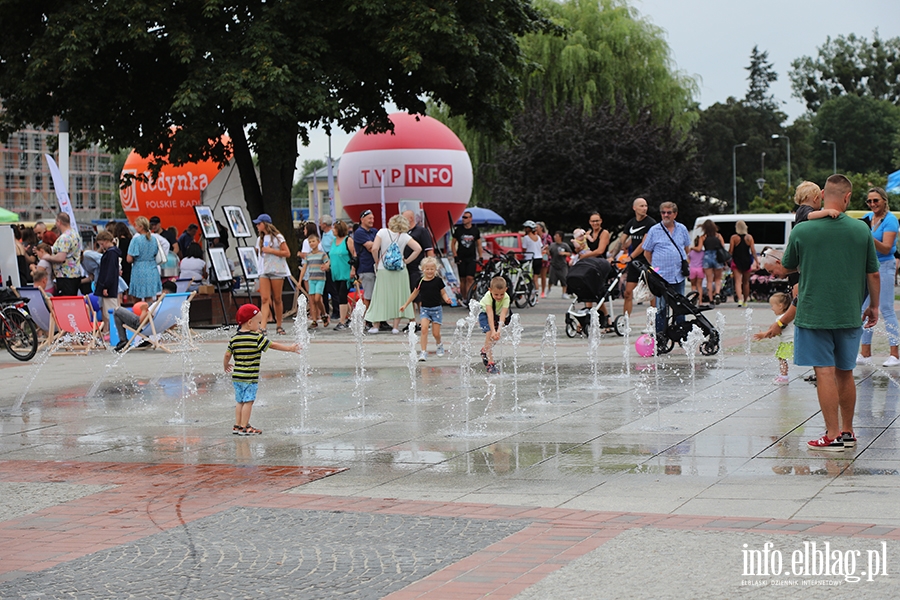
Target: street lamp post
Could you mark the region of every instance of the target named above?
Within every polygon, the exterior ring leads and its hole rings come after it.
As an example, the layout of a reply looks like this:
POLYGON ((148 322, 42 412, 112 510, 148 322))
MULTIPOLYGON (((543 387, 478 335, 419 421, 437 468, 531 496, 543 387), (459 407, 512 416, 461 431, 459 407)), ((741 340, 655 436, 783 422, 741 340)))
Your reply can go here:
POLYGON ((787 142, 787 172, 788 190, 788 194, 790 194, 790 189, 792 181, 791 174, 791 150, 790 141, 789 137, 785 135, 773 134, 771 139, 785 139, 787 142))
POLYGON ((828 144, 832 146, 833 154, 833 174, 837 174, 836 163, 836 141, 822 140, 821 144, 828 144))
POLYGON ((734 210, 734 214, 737 214, 738 211, 737 200, 736 169, 736 149, 740 147, 746 147, 748 143, 742 143, 733 146, 733 194, 734 210))
POLYGON ((761 154, 761 177, 756 180, 759 189, 760 195, 760 199, 763 200, 763 192, 764 186, 766 182, 765 177, 765 159, 766 153, 764 150, 761 154))

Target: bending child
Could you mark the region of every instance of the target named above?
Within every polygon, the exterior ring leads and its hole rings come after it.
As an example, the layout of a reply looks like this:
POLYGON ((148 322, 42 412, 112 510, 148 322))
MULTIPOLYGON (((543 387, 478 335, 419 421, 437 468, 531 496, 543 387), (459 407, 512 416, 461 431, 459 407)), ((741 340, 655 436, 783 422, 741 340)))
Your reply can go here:
POLYGON ((427 357, 427 349, 428 329, 430 324, 436 344, 436 356, 441 357, 445 354, 441 338, 442 310, 442 303, 451 304, 442 279, 437 277, 438 263, 437 259, 433 257, 427 257, 421 261, 420 266, 423 276, 417 286, 411 293, 407 301, 400 308, 400 314, 418 297, 421 303, 420 319, 421 331, 420 345, 421 351, 418 357, 418 361, 425 361, 427 357))
POLYGON ((771 295, 769 299, 770 307, 777 316, 776 323, 780 329, 780 333, 782 340, 777 349, 775 355, 779 362, 779 375, 775 377, 774 383, 781 385, 789 383, 788 372, 789 365, 788 361, 793 359, 793 324, 784 322, 785 315, 791 307, 792 301, 790 294, 779 292, 771 295))
POLYGON ((258 385, 261 354, 270 348, 281 351, 292 352, 300 352, 299 344, 284 344, 270 341, 261 330, 262 318, 259 308, 251 304, 244 304, 238 310, 236 316, 239 328, 229 342, 224 358, 224 371, 231 374, 236 398, 235 421, 232 434, 244 436, 263 433, 259 429, 252 427, 249 422, 253 404, 256 399, 258 385), (234 366, 230 365, 232 356, 234 357, 234 366))
POLYGON ((491 280, 489 291, 484 295, 480 302, 482 312, 479 315, 479 322, 482 332, 486 334, 484 346, 481 350, 481 357, 488 373, 496 374, 500 372, 493 359, 492 349, 494 345, 500 338, 501 326, 507 324, 509 316, 510 298, 507 292, 507 283, 504 278, 498 276, 491 280))

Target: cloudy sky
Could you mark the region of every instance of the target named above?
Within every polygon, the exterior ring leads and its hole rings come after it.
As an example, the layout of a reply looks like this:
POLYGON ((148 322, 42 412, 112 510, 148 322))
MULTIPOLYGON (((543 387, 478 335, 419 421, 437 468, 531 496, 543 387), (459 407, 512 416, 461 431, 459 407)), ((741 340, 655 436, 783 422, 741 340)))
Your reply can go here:
MULTIPOLYGON (((823 44, 827 37, 854 33, 871 39, 873 30, 878 29, 881 38, 900 37, 900 1, 895 0, 652 0, 631 0, 642 15, 665 31, 676 68, 697 79, 700 87, 699 100, 703 108, 730 96, 743 97, 747 89, 746 70, 753 45, 766 52, 780 78, 771 87, 791 121, 805 111, 803 104, 792 97, 787 73, 793 60, 802 56, 815 56, 817 47, 823 44)), ((328 149, 327 136, 322 132, 313 132, 310 147, 299 147, 298 167, 305 159, 324 158, 328 149)), ((339 157, 351 136, 337 131, 332 139, 332 157, 339 157)))

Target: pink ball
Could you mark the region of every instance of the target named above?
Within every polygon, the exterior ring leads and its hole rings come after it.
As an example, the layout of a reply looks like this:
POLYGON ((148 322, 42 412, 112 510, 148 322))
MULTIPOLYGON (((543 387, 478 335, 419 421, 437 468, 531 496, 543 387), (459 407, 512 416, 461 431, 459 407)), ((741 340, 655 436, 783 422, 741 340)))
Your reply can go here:
POLYGON ((642 357, 649 357, 653 356, 655 347, 655 341, 653 336, 645 333, 638 337, 635 343, 635 348, 638 354, 642 357))

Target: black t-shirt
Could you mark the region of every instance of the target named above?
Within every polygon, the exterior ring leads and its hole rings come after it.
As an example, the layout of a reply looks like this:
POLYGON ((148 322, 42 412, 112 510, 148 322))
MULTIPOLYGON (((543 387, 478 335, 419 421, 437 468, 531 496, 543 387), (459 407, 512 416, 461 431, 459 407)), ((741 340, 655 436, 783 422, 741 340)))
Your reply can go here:
POLYGON ((474 261, 477 256, 477 249, 476 245, 479 241, 481 237, 478 228, 474 225, 467 229, 463 225, 459 225, 454 229, 453 238, 457 240, 457 244, 456 257, 461 260, 468 261, 474 261))
POLYGON ((417 298, 421 303, 423 307, 428 308, 440 307, 443 303, 443 299, 441 293, 445 286, 443 281, 440 277, 435 277, 431 280, 421 279, 418 285, 419 293, 417 298))
POLYGON ((815 211, 814 207, 807 205, 799 205, 795 212, 795 225, 808 220, 808 217, 810 213, 815 211))
MULTIPOLYGON (((421 247, 421 251, 416 258, 408 264, 407 268, 410 273, 418 273, 418 267, 422 260, 426 257, 429 250, 433 250, 433 241, 430 232, 424 227, 417 225, 407 232, 421 247)), ((413 250, 408 244, 404 249, 404 258, 408 257, 412 254, 413 250)))
POLYGON ((646 216, 644 219, 639 221, 633 217, 626 223, 624 231, 629 236, 629 252, 633 253, 641 243, 644 237, 651 227, 657 223, 652 217, 646 216))

